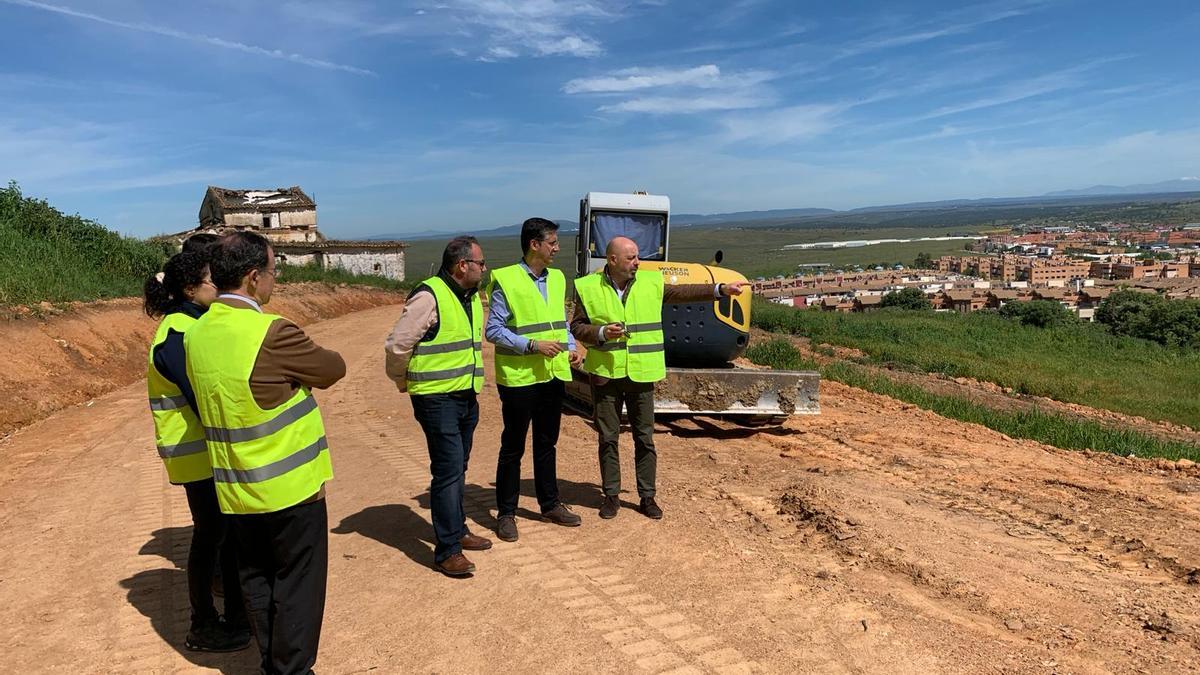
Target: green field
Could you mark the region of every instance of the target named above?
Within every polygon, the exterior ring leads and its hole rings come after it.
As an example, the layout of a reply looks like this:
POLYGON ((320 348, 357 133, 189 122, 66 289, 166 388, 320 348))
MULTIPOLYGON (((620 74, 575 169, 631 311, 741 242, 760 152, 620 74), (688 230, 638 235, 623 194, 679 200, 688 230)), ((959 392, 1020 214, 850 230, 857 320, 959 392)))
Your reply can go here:
MULTIPOLYGON (((925 252, 934 257, 962 253, 963 240, 881 244, 854 248, 811 250, 783 250, 784 245, 825 241, 896 238, 909 239, 965 232, 964 228, 794 229, 683 227, 671 231, 671 256, 673 260, 708 263, 717 249, 724 252, 722 266, 736 270, 749 278, 760 276, 791 275, 797 271, 796 265, 804 263, 827 263, 834 268, 889 262, 910 265, 918 253, 925 252)), ((406 252, 406 278, 421 279, 436 271, 446 240, 412 240, 406 252)), ((514 235, 505 237, 489 237, 479 239, 490 267, 499 267, 514 263, 520 258, 519 237, 514 235)), ((561 238, 562 248, 555 265, 570 279, 574 276, 575 234, 564 234, 561 238)))
POLYGON ((1026 326, 986 313, 969 314, 893 311, 852 314, 800 310, 766 303, 755 303, 753 323, 764 330, 807 336, 815 342, 857 348, 865 353, 869 362, 913 370, 988 381, 1024 393, 1200 428, 1200 352, 1170 348, 1145 340, 1110 335, 1103 327, 1092 324, 1079 324, 1047 329, 1026 326))
POLYGON ((784 370, 819 370, 823 378, 904 401, 948 418, 981 425, 1015 438, 1024 438, 1066 449, 1086 449, 1123 455, 1132 454, 1141 457, 1160 457, 1174 460, 1184 458, 1194 461, 1200 459, 1200 447, 1184 442, 1153 437, 1138 431, 1111 426, 1091 420, 1034 410, 998 410, 958 396, 935 394, 915 384, 898 382, 879 372, 870 372, 866 367, 838 360, 822 367, 805 359, 797 348, 788 341, 779 338, 751 346, 745 354, 753 362, 784 370))

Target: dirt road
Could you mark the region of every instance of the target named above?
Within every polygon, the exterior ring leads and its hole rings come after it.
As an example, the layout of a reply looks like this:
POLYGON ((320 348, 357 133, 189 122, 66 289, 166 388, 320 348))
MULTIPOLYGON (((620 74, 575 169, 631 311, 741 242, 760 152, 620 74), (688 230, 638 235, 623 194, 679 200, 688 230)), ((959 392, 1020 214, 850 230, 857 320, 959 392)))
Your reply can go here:
MULTIPOLYGON (((574 530, 519 518, 521 541, 471 555, 479 570, 470 580, 452 580, 432 571, 425 448, 407 401, 383 376, 381 341, 400 310, 395 306, 367 310, 309 327, 316 340, 341 351, 350 366, 347 379, 320 395, 337 473, 329 488, 331 547, 329 594, 318 672, 560 672, 733 673, 1194 672, 1200 668, 1200 475, 1055 450, 935 416, 894 401, 830 383, 822 388, 822 416, 796 419, 780 430, 749 431, 721 422, 685 420, 664 424, 658 434, 660 498, 667 518, 656 523, 627 508, 613 521, 599 520, 594 432, 585 419, 566 416, 558 455, 563 495, 585 519, 574 530)), ((199 656, 182 650, 188 611, 183 570, 190 523, 182 490, 168 484, 153 451, 143 383, 137 383, 21 430, 0 444, 0 672, 254 672, 251 651, 231 656, 199 656)), ((491 530, 494 470, 500 426, 495 390, 487 386, 468 481, 468 512, 477 533, 491 530)), ((537 508, 527 479, 522 515, 537 508)), ((626 460, 626 487, 633 488, 632 468, 626 460)))

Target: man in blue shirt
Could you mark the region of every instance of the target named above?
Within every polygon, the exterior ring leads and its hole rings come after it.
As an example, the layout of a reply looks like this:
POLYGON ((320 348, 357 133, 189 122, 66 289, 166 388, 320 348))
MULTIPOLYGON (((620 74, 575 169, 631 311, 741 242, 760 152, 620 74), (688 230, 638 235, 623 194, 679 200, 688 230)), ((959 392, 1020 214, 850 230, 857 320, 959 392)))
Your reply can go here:
POLYGON ((507 279, 511 287, 508 291, 524 293, 522 298, 507 298, 503 282, 494 283, 484 332, 487 339, 495 344, 498 355, 515 355, 506 366, 520 382, 506 382, 501 363, 497 359, 497 387, 502 405, 503 429, 497 469, 497 536, 504 541, 515 541, 518 537, 515 514, 519 496, 520 464, 525 448, 526 437, 532 424, 535 490, 544 520, 567 526, 578 526, 582 520, 559 500, 556 472, 556 446, 559 434, 564 382, 546 364, 557 357, 562 367, 561 352, 567 350, 570 365, 578 365, 583 357, 576 351, 574 338, 567 329, 564 300, 565 284, 562 272, 549 268, 559 248, 556 222, 532 217, 524 222, 521 235, 523 259, 516 267, 493 272, 493 280, 507 279), (543 320, 514 316, 514 309, 533 307, 543 302, 550 304, 537 311, 549 311, 548 324, 529 325, 543 320), (521 363, 536 355, 547 360, 538 362, 537 375, 523 369, 521 363), (541 297, 539 302, 529 285, 510 283, 522 279, 519 272, 526 274, 541 297), (559 331, 562 338, 546 339, 546 330, 559 331), (529 339, 523 333, 540 332, 541 339, 529 339))

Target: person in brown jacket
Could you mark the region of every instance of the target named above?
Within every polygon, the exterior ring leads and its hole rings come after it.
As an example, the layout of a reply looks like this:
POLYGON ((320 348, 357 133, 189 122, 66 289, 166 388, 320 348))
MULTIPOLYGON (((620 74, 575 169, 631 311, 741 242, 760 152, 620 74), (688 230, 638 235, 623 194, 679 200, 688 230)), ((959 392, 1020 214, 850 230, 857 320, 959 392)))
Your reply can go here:
MULTIPOLYGON (((284 507, 231 513, 231 528, 237 547, 240 579, 251 626, 260 650, 262 673, 309 673, 316 660, 325 603, 328 551, 328 528, 324 481, 314 469, 308 483, 300 486, 313 492, 284 507)), ((318 346, 295 324, 279 316, 271 322, 257 348, 257 355, 246 381, 256 407, 268 412, 290 403, 301 388, 328 388, 346 375, 346 366, 339 353, 318 346)), ((219 295, 202 321, 212 319, 219 304, 231 311, 261 313, 272 296, 277 271, 274 253, 266 239, 254 233, 236 232, 224 237, 211 248, 211 273, 219 295)), ((210 352, 202 363, 196 353, 188 349, 188 369, 198 400, 204 392, 239 386, 213 373, 211 364, 222 359, 210 352)), ((304 452, 284 446, 279 450, 294 453, 258 469, 225 472, 245 475, 225 479, 255 484, 257 472, 284 473, 301 470, 321 460, 321 452, 300 464, 285 467, 304 452)), ((205 428, 213 453, 214 432, 271 434, 308 416, 287 419, 286 411, 265 424, 230 430, 205 428)), ((201 418, 207 427, 220 426, 220 420, 206 419, 201 405, 201 418)), ((187 335, 200 334, 200 322, 187 335)), ((287 502, 293 497, 286 495, 272 498, 287 502)), ((258 494, 265 500, 268 492, 264 487, 258 494)))
MULTIPOLYGON (((445 246, 439 272, 416 287, 408 297, 401 315, 385 342, 385 372, 401 392, 409 393, 414 415, 426 437, 430 460, 430 509, 435 542, 433 567, 449 577, 468 577, 474 573, 475 565, 462 551, 483 551, 493 547, 490 539, 474 534, 469 530, 463 504, 467 471, 479 414, 477 387, 482 387, 483 370, 478 355, 482 348, 479 333, 454 347, 456 351, 471 351, 473 341, 475 364, 466 366, 470 373, 442 374, 440 378, 417 378, 430 372, 410 371, 426 344, 443 337, 482 329, 483 317, 478 288, 486 268, 483 252, 474 236, 458 236, 445 246), (439 380, 446 385, 446 389, 416 393, 420 385, 439 380)), ((435 344, 426 354, 443 354, 446 350, 435 344)))
MULTIPOLYGON (((620 507, 621 482, 618 443, 622 406, 626 409, 634 439, 637 486, 640 499, 639 511, 651 519, 662 519, 663 513, 655 499, 656 489, 656 452, 653 441, 654 419, 654 382, 635 382, 628 377, 610 379, 590 373, 593 396, 594 414, 599 434, 599 460, 604 498, 598 515, 609 520, 616 516, 620 507)), ((629 238, 618 236, 609 241, 606 248, 606 265, 600 273, 624 305, 634 283, 640 262, 637 244, 629 238)), ((726 284, 691 284, 663 285, 662 303, 687 303, 741 294, 745 282, 735 282, 726 284)), ((625 328, 622 324, 593 325, 584 303, 577 295, 570 330, 577 340, 591 348, 625 335, 625 328)))

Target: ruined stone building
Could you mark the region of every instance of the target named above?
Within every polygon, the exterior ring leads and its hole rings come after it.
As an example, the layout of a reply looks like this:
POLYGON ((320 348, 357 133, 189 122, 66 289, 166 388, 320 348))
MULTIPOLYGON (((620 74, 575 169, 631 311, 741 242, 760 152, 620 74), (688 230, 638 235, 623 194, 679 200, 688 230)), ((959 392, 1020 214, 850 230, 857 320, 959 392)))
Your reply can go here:
POLYGON ((404 243, 399 241, 349 240, 328 240, 317 228, 316 202, 298 186, 273 189, 231 189, 209 186, 201 203, 198 228, 167 237, 178 243, 199 232, 222 234, 235 231, 253 231, 270 240, 278 262, 290 265, 316 264, 324 268, 340 268, 356 274, 371 274, 397 280, 405 279, 404 243))

